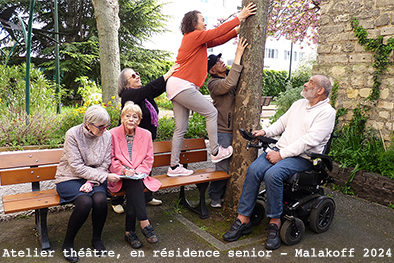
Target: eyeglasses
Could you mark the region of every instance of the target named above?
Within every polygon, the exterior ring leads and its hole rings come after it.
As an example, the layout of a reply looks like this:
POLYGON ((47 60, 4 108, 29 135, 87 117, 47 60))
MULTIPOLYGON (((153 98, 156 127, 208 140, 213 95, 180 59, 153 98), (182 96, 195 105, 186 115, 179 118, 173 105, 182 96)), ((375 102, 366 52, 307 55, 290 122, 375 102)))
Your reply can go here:
POLYGON ((90 124, 101 131, 102 131, 110 127, 111 124, 99 126, 93 125, 95 124, 90 123, 90 124))
POLYGON ((128 80, 132 78, 133 79, 138 78, 136 77, 141 75, 137 72, 136 72, 132 74, 130 78, 126 79, 128 80))

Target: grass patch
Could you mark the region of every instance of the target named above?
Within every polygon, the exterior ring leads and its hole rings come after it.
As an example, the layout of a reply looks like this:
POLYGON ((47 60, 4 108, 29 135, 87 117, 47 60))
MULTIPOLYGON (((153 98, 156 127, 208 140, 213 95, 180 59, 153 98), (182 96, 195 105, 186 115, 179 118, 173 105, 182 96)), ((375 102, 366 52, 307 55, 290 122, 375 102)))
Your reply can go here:
MULTIPOLYGON (((222 237, 230 228, 234 220, 229 218, 223 214, 223 208, 212 208, 210 205, 210 200, 207 192, 206 197, 206 201, 207 205, 208 213, 210 217, 206 219, 201 219, 198 214, 184 207, 177 202, 179 197, 179 193, 172 193, 170 194, 166 194, 166 202, 169 206, 165 213, 171 214, 178 213, 190 221, 194 224, 200 229, 205 231, 220 241, 225 242, 222 237), (167 195, 171 195, 172 196, 167 199, 167 195)), ((269 219, 265 218, 260 225, 253 227, 253 231, 250 235, 242 236, 239 240, 256 236, 263 234, 265 236, 267 233, 266 229, 268 225, 268 220, 269 219)), ((186 196, 191 205, 196 206, 199 202, 199 191, 197 189, 186 191, 186 196)))

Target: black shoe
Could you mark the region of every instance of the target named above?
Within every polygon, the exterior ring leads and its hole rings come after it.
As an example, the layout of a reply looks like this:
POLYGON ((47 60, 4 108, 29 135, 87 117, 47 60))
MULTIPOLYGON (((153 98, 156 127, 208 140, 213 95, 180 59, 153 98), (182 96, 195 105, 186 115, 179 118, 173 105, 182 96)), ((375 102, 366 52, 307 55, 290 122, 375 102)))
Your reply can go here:
POLYGON ((151 225, 147 225, 144 229, 141 229, 141 231, 145 237, 148 243, 149 242, 150 244, 154 244, 158 242, 159 241, 158 238, 154 232, 154 230, 152 226, 151 225))
POLYGON ((63 246, 62 248, 62 252, 65 259, 69 262, 78 262, 79 258, 77 255, 77 251, 74 250, 73 247, 67 247, 63 246), (72 255, 72 250, 73 251, 76 251, 73 254, 75 254, 75 256, 72 255))
POLYGON ((281 245, 281 241, 279 229, 277 225, 270 223, 268 227, 268 235, 267 240, 265 245, 266 249, 273 250, 278 249, 281 245))
POLYGON ((97 240, 95 241, 91 240, 93 241, 91 242, 94 249, 99 252, 99 257, 103 256, 104 258, 107 254, 107 251, 104 245, 103 245, 101 240, 97 240))
POLYGON ((228 231, 223 235, 223 239, 226 241, 231 242, 238 240, 241 236, 242 235, 250 234, 252 231, 252 224, 250 220, 249 223, 245 224, 242 224, 240 220, 237 218, 235 222, 232 225, 229 231, 228 231))
POLYGON ((138 238, 138 237, 135 232, 130 231, 126 236, 125 234, 125 240, 129 243, 131 244, 132 248, 137 249, 142 247, 142 244, 138 238))

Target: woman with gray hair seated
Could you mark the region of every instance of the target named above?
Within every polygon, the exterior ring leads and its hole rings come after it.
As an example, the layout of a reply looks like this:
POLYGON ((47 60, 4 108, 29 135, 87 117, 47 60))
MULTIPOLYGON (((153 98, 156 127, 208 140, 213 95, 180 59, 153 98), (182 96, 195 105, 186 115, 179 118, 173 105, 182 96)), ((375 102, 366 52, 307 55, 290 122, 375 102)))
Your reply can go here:
POLYGON ((109 115, 105 109, 97 104, 88 108, 85 113, 83 123, 69 129, 66 134, 63 152, 56 174, 56 188, 59 195, 61 204, 74 202, 75 208, 70 217, 64 242, 62 248, 63 254, 66 259, 71 262, 79 261, 76 253, 71 253, 74 249, 74 240, 77 233, 84 223, 92 210, 93 233, 91 244, 102 256, 106 251, 101 239, 102 230, 107 216, 107 180, 111 182, 116 182, 120 180, 118 175, 109 172, 109 167, 111 163, 111 135, 107 130, 111 124, 109 115))

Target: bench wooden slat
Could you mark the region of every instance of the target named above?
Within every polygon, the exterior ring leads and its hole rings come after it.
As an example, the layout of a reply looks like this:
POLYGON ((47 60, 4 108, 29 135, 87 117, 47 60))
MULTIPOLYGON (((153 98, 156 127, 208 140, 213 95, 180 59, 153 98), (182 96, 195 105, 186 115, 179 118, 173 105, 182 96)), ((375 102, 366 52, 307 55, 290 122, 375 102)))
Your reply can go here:
POLYGON ((172 187, 183 186, 193 184, 202 183, 219 180, 228 179, 231 177, 225 172, 223 171, 215 171, 212 169, 202 169, 200 170, 195 171, 195 173, 189 176, 169 177, 166 174, 162 175, 156 176, 153 178, 159 179, 162 184, 163 185, 159 188, 161 189, 172 188, 172 187))
POLYGON ((42 181, 55 179, 56 170, 58 165, 54 165, 50 166, 46 166, 34 168, 16 169, 0 171, 0 175, 1 185, 9 185, 23 183, 37 182, 42 181))
POLYGON ((0 169, 4 169, 22 167, 35 166, 53 164, 58 164, 63 152, 63 149, 52 149, 50 150, 36 150, 30 151, 8 152, 4 152, 0 153, 0 169))
MULTIPOLYGON (((206 150, 199 150, 201 151, 186 152, 182 152, 180 155, 180 163, 184 164, 189 163, 200 162, 207 161, 207 154, 206 150)), ((170 164, 171 154, 169 153, 167 154, 163 154, 155 155, 154 160, 153 167, 167 166, 170 164)))
MULTIPOLYGON (((198 139, 184 139, 182 146, 181 151, 192 150, 206 149, 205 139, 201 138, 196 138, 198 139)), ((163 141, 159 142, 154 142, 154 154, 164 153, 171 152, 171 143, 168 142, 170 141, 163 141)))
MULTIPOLYGON (((173 187, 190 185, 191 184, 195 184, 213 181, 228 179, 231 177, 225 171, 216 171, 213 169, 209 168, 207 169, 196 170, 193 175, 187 176, 169 177, 165 174, 156 176, 153 177, 157 179, 162 183, 160 189, 172 188, 173 187)), ((125 195, 125 190, 120 191, 115 193, 113 192, 109 192, 114 196, 121 196, 125 195)), ((146 188, 144 192, 148 191, 146 188)))
POLYGON ((49 189, 51 190, 46 190, 26 193, 4 196, 3 197, 4 210, 6 214, 11 213, 19 212, 29 210, 39 209, 59 205, 60 201, 60 198, 57 193, 56 189, 49 189))

